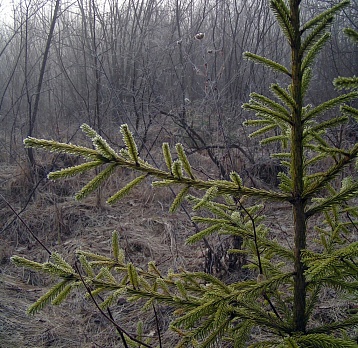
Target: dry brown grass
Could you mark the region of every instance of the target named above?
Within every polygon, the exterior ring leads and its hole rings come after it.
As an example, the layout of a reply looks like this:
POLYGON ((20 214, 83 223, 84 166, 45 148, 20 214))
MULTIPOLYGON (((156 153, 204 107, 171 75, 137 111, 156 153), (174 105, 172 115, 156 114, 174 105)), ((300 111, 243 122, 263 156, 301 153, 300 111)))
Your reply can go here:
MULTIPOLYGON (((179 213, 169 215, 168 210, 172 194, 166 190, 153 191, 149 182, 134 191, 126 199, 112 207, 105 205, 97 206, 98 199, 93 195, 82 202, 74 202, 73 195, 83 183, 77 181, 53 182, 43 180, 38 186, 37 193, 21 214, 22 218, 37 237, 52 251, 58 251, 73 263, 75 250, 80 249, 106 254, 110 253, 110 240, 113 229, 119 231, 121 244, 129 260, 140 267, 145 267, 149 260, 156 260, 157 265, 164 271, 171 268, 185 267, 193 269, 202 269, 202 259, 196 257, 184 243, 185 238, 191 233, 191 223, 179 213)), ((38 245, 18 219, 14 219, 14 214, 2 199, 0 208, 1 230, 0 262, 1 266, 0 281, 0 347, 116 347, 120 346, 116 332, 95 308, 92 302, 79 293, 64 304, 56 308, 50 307, 31 318, 26 315, 26 308, 38 298, 53 281, 32 272, 14 267, 8 259, 15 254, 37 261, 45 261, 48 257, 47 253, 38 245)), ((15 167, 2 167, 0 175, 1 184, 1 193, 16 211, 21 211, 25 200, 19 197, 28 194, 26 173, 15 167)), ((155 329, 155 319, 152 313, 142 314, 139 305, 119 303, 112 311, 117 322, 131 332, 135 331, 138 320, 144 320, 146 332, 152 334, 155 329)), ((106 190, 113 192, 133 177, 127 172, 123 172, 116 179, 107 184, 106 190)), ((171 335, 164 332, 168 328, 170 309, 162 307, 159 311, 159 320, 167 341, 172 339, 171 335)))

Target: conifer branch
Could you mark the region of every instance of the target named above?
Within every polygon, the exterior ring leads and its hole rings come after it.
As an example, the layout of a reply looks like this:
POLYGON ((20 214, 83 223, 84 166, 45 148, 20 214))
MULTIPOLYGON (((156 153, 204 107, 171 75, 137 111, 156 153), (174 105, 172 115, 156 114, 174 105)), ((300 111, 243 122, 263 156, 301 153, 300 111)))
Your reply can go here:
POLYGON ((100 166, 100 165, 104 162, 96 160, 98 161, 93 161, 87 162, 76 166, 60 169, 62 170, 50 172, 47 177, 51 180, 57 180, 66 178, 80 174, 100 166))
POLYGON ((352 90, 357 89, 358 81, 358 77, 354 76, 352 77, 339 77, 335 79, 334 80, 333 82, 335 87, 339 90, 346 89, 350 89, 352 90))
POLYGON ((304 347, 306 346, 326 348, 357 348, 357 343, 355 342, 333 337, 333 336, 325 334, 305 334, 307 335, 299 336, 295 337, 295 339, 299 345, 304 347))
POLYGON ((190 177, 191 179, 195 179, 195 178, 192 171, 191 166, 183 148, 182 144, 177 144, 176 147, 176 151, 177 149, 178 156, 182 164, 184 169, 190 177))
POLYGON ((263 127, 251 133, 250 133, 249 137, 252 138, 260 136, 265 134, 266 133, 275 129, 278 127, 276 124, 270 124, 270 125, 263 127))
POLYGON ((259 142, 261 143, 259 144, 266 145, 276 142, 283 142, 281 143, 286 144, 288 140, 288 137, 285 135, 279 135, 275 136, 267 137, 259 142))
POLYGON ((176 196, 172 203, 172 204, 169 209, 170 212, 175 212, 181 204, 187 195, 190 188, 189 186, 185 186, 185 187, 181 189, 181 190, 176 196))
POLYGON ((325 130, 333 128, 345 123, 348 121, 348 117, 346 116, 339 116, 341 117, 332 118, 326 121, 320 123, 316 125, 311 128, 309 133, 316 133, 322 130, 325 130))
POLYGON ((278 111, 275 111, 267 107, 262 105, 255 102, 252 102, 248 103, 243 103, 242 108, 247 110, 254 111, 256 112, 257 116, 259 116, 271 121, 273 123, 278 123, 278 121, 273 119, 276 117, 277 119, 282 121, 287 124, 291 124, 291 120, 289 119, 283 114, 278 111))
POLYGON ((345 27, 344 32, 349 38, 351 38, 354 43, 358 43, 358 31, 355 30, 351 28, 346 28, 345 27))
POLYGON ((169 144, 167 143, 163 143, 162 146, 163 154, 165 162, 167 166, 167 170, 168 168, 170 172, 171 171, 173 163, 172 157, 170 151, 169 144))
POLYGON ((76 200, 80 200, 86 197, 94 191, 108 179, 112 174, 117 166, 117 164, 115 163, 111 163, 101 172, 96 176, 79 191, 75 196, 76 200))
POLYGON ((133 136, 128 127, 128 125, 124 124, 120 127, 120 130, 123 136, 123 139, 126 145, 128 153, 131 159, 135 162, 136 166, 139 166, 138 159, 138 151, 137 146, 133 137, 133 136))
MULTIPOLYGON (((238 189, 236 184, 225 181, 205 181, 183 176, 182 162, 178 159, 172 163, 172 171, 169 173, 158 169, 143 161, 137 156, 135 156, 136 148, 133 137, 126 126, 122 128, 128 143, 134 150, 131 156, 128 154, 129 158, 121 157, 112 158, 108 167, 101 172, 84 187, 75 197, 79 200, 87 196, 101 185, 108 177, 112 175, 117 166, 127 167, 133 170, 145 173, 158 179, 162 179, 162 182, 154 182, 153 185, 157 186, 162 185, 167 186, 175 184, 181 184, 198 189, 207 190, 213 185, 218 186, 218 195, 227 194, 235 196, 239 196, 244 195, 265 198, 271 198, 275 200, 287 200, 288 197, 277 192, 245 187, 243 186, 238 189)), ((48 149, 52 151, 72 153, 77 155, 82 154, 94 160, 88 167, 95 167, 94 161, 98 161, 104 164, 109 162, 109 159, 105 157, 98 151, 83 147, 59 143, 52 141, 40 140, 33 138, 28 138, 27 146, 33 146, 48 149)), ((72 172, 70 169, 64 172, 65 176, 72 172)), ((74 171, 86 168, 86 164, 84 167, 75 168, 74 171)), ((56 178, 62 174, 55 174, 56 178)))
POLYGON ((147 176, 147 174, 144 174, 140 176, 133 180, 120 190, 117 192, 107 200, 108 205, 109 204, 113 204, 124 197, 129 194, 129 193, 132 189, 143 181, 147 176))
POLYGON ((192 244, 196 243, 204 238, 209 236, 216 232, 218 232, 222 227, 222 225, 220 224, 216 224, 204 229, 188 238, 185 243, 192 244))
MULTIPOLYGON (((309 89, 312 78, 312 69, 309 67, 307 67, 304 71, 302 77, 302 85, 301 90, 302 92, 302 96, 305 97, 309 89)), ((305 114, 305 108, 303 108, 303 114, 305 114)))
POLYGON ((347 114, 354 117, 355 120, 358 121, 358 109, 356 108, 351 107, 347 105, 343 105, 341 108, 342 113, 346 114, 347 116, 347 114))
POLYGON ((328 17, 328 18, 336 14, 345 7, 349 5, 351 1, 347 0, 342 1, 336 5, 314 17, 313 19, 305 23, 301 31, 302 34, 309 29, 310 29, 319 24, 328 17))
POLYGON ((92 301, 103 316, 105 318, 116 327, 117 330, 120 335, 125 348, 129 348, 128 347, 124 334, 125 335, 130 339, 135 342, 140 344, 148 348, 153 348, 145 343, 138 340, 130 334, 115 322, 111 316, 111 315, 108 316, 102 309, 98 304, 92 293, 91 289, 90 288, 83 277, 82 276, 77 264, 75 264, 75 266, 82 282, 84 286, 92 301))
POLYGON ((301 69, 303 73, 306 69, 307 69, 314 63, 315 59, 325 44, 329 39, 330 37, 330 33, 326 33, 319 39, 318 39, 307 53, 302 62, 302 66, 301 69))
POLYGON ((97 150, 99 154, 100 154, 109 161, 115 161, 117 158, 118 160, 118 156, 115 152, 109 145, 102 137, 98 135, 93 140, 93 144, 97 150))
POLYGON ((350 93, 341 95, 337 97, 327 101, 319 105, 308 112, 306 114, 304 118, 304 122, 308 122, 307 121, 312 119, 318 115, 319 114, 327 111, 343 103, 348 102, 358 97, 358 92, 352 92, 350 93))
POLYGON ((42 272, 43 270, 43 264, 30 260, 27 259, 20 256, 15 255, 11 257, 11 261, 17 266, 19 267, 23 267, 36 271, 38 271, 42 272))
POLYGON ((112 245, 113 255, 116 260, 120 263, 124 263, 125 262, 124 258, 124 254, 120 248, 119 245, 119 238, 118 233, 117 231, 113 231, 112 236, 112 245))
MULTIPOLYGON (((351 151, 347 155, 343 157, 335 164, 328 169, 317 181, 313 183, 304 190, 304 198, 306 199, 310 197, 323 187, 339 174, 343 167, 344 167, 350 163, 358 157, 358 144, 356 144, 351 151)), ((311 213, 309 209, 306 213, 308 217, 312 215, 312 211, 311 213)))
POLYGON ((277 97, 291 109, 297 107, 296 103, 293 99, 289 92, 282 88, 277 84, 272 84, 270 87, 270 89, 276 96, 277 97))
POLYGON ((234 172, 231 172, 230 175, 230 179, 239 187, 237 188, 241 188, 243 186, 243 182, 241 177, 240 177, 238 173, 234 172))
POLYGON ((179 160, 175 160, 172 165, 172 167, 171 172, 172 172, 175 179, 180 180, 183 178, 183 173, 182 162, 179 160))
POLYGON ((349 327, 353 327, 358 325, 358 314, 347 319, 341 320, 337 322, 333 323, 329 323, 321 326, 312 328, 307 330, 308 335, 309 334, 325 334, 333 332, 337 330, 344 329, 349 327))
POLYGON ((91 127, 87 124, 85 123, 81 125, 80 128, 92 141, 97 137, 100 135, 91 127))
POLYGON ((303 58, 305 52, 308 51, 313 48, 313 47, 317 42, 327 31, 331 25, 334 17, 331 15, 332 16, 327 16, 323 17, 319 24, 318 24, 303 42, 301 46, 300 53, 303 58))
POLYGON ((74 285, 78 285, 76 283, 72 282, 71 283, 66 285, 56 296, 52 301, 52 304, 55 305, 59 305, 64 301, 68 298, 67 297, 74 286, 74 285))
POLYGON ((70 280, 64 279, 53 287, 42 296, 34 303, 29 307, 27 311, 29 315, 33 315, 40 311, 41 310, 47 305, 56 299, 56 298, 68 285, 70 280))
POLYGON ((270 2, 270 6, 284 34, 291 44, 294 36, 294 30, 292 24, 292 22, 290 16, 290 12, 285 2, 284 1, 276 0, 271 0, 270 2))
POLYGON ((26 148, 34 148, 43 149, 50 152, 61 153, 65 153, 69 154, 76 155, 94 160, 103 160, 102 156, 100 156, 96 150, 80 146, 64 143, 60 143, 56 141, 52 140, 37 139, 32 137, 28 137, 24 139, 24 144, 26 148))
POLYGON ((276 71, 286 74, 287 76, 291 76, 290 72, 287 69, 287 68, 280 64, 267 58, 260 56, 250 52, 245 52, 244 55, 244 57, 255 62, 255 63, 262 64, 276 71))
MULTIPOLYGON (((273 110, 277 111, 285 115, 287 120, 290 120, 291 116, 289 111, 282 105, 274 101, 269 98, 257 93, 251 93, 250 96, 251 100, 256 102, 259 104, 266 105, 273 110)), ((273 84, 271 87, 272 88, 273 84)))

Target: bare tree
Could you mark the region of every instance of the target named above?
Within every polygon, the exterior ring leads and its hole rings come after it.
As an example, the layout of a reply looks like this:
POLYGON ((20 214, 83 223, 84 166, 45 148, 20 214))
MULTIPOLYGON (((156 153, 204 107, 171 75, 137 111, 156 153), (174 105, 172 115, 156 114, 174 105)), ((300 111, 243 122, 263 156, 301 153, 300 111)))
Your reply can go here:
MULTIPOLYGON (((58 16, 60 5, 60 0, 56 0, 51 21, 50 27, 42 60, 39 77, 36 89, 34 103, 32 108, 32 96, 28 95, 29 110, 28 121, 28 136, 32 136, 36 122, 37 117, 39 108, 39 103, 41 95, 43 82, 45 71, 50 49, 55 27, 58 16)), ((28 148, 27 152, 30 163, 33 168, 35 167, 35 161, 32 148, 28 148)), ((28 32, 26 29, 26 39, 27 41, 28 32)), ((26 53, 25 59, 27 60, 28 56, 26 53)), ((26 64, 27 67, 27 61, 26 64)))

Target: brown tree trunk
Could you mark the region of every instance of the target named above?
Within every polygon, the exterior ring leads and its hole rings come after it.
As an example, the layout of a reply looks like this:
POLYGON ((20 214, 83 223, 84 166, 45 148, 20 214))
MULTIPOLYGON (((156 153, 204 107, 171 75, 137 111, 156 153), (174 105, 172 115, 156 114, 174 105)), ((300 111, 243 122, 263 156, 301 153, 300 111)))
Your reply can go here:
POLYGON ((305 332, 306 328, 306 317, 305 313, 306 305, 306 284, 304 272, 305 268, 302 262, 301 257, 302 250, 306 248, 306 229, 305 202, 302 198, 304 189, 303 178, 304 171, 303 166, 303 132, 302 109, 302 71, 301 67, 302 61, 302 57, 300 53, 301 43, 300 23, 299 8, 300 0, 290 0, 291 21, 293 28, 293 36, 291 40, 291 46, 292 54, 291 58, 292 68, 292 94, 295 104, 292 108, 292 119, 293 123, 292 130, 292 150, 291 148, 292 161, 291 174, 293 182, 293 198, 292 202, 293 206, 294 230, 294 254, 295 258, 294 265, 295 274, 294 281, 294 307, 293 311, 294 321, 294 331, 305 332))

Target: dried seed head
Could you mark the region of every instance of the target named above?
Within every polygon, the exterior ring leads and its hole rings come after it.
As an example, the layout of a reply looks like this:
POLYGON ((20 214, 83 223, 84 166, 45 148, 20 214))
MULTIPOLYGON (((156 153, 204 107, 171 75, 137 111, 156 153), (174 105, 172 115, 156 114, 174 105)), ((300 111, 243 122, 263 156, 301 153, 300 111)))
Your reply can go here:
POLYGON ((205 34, 201 32, 199 33, 197 33, 194 38, 198 40, 202 40, 204 38, 205 34))

